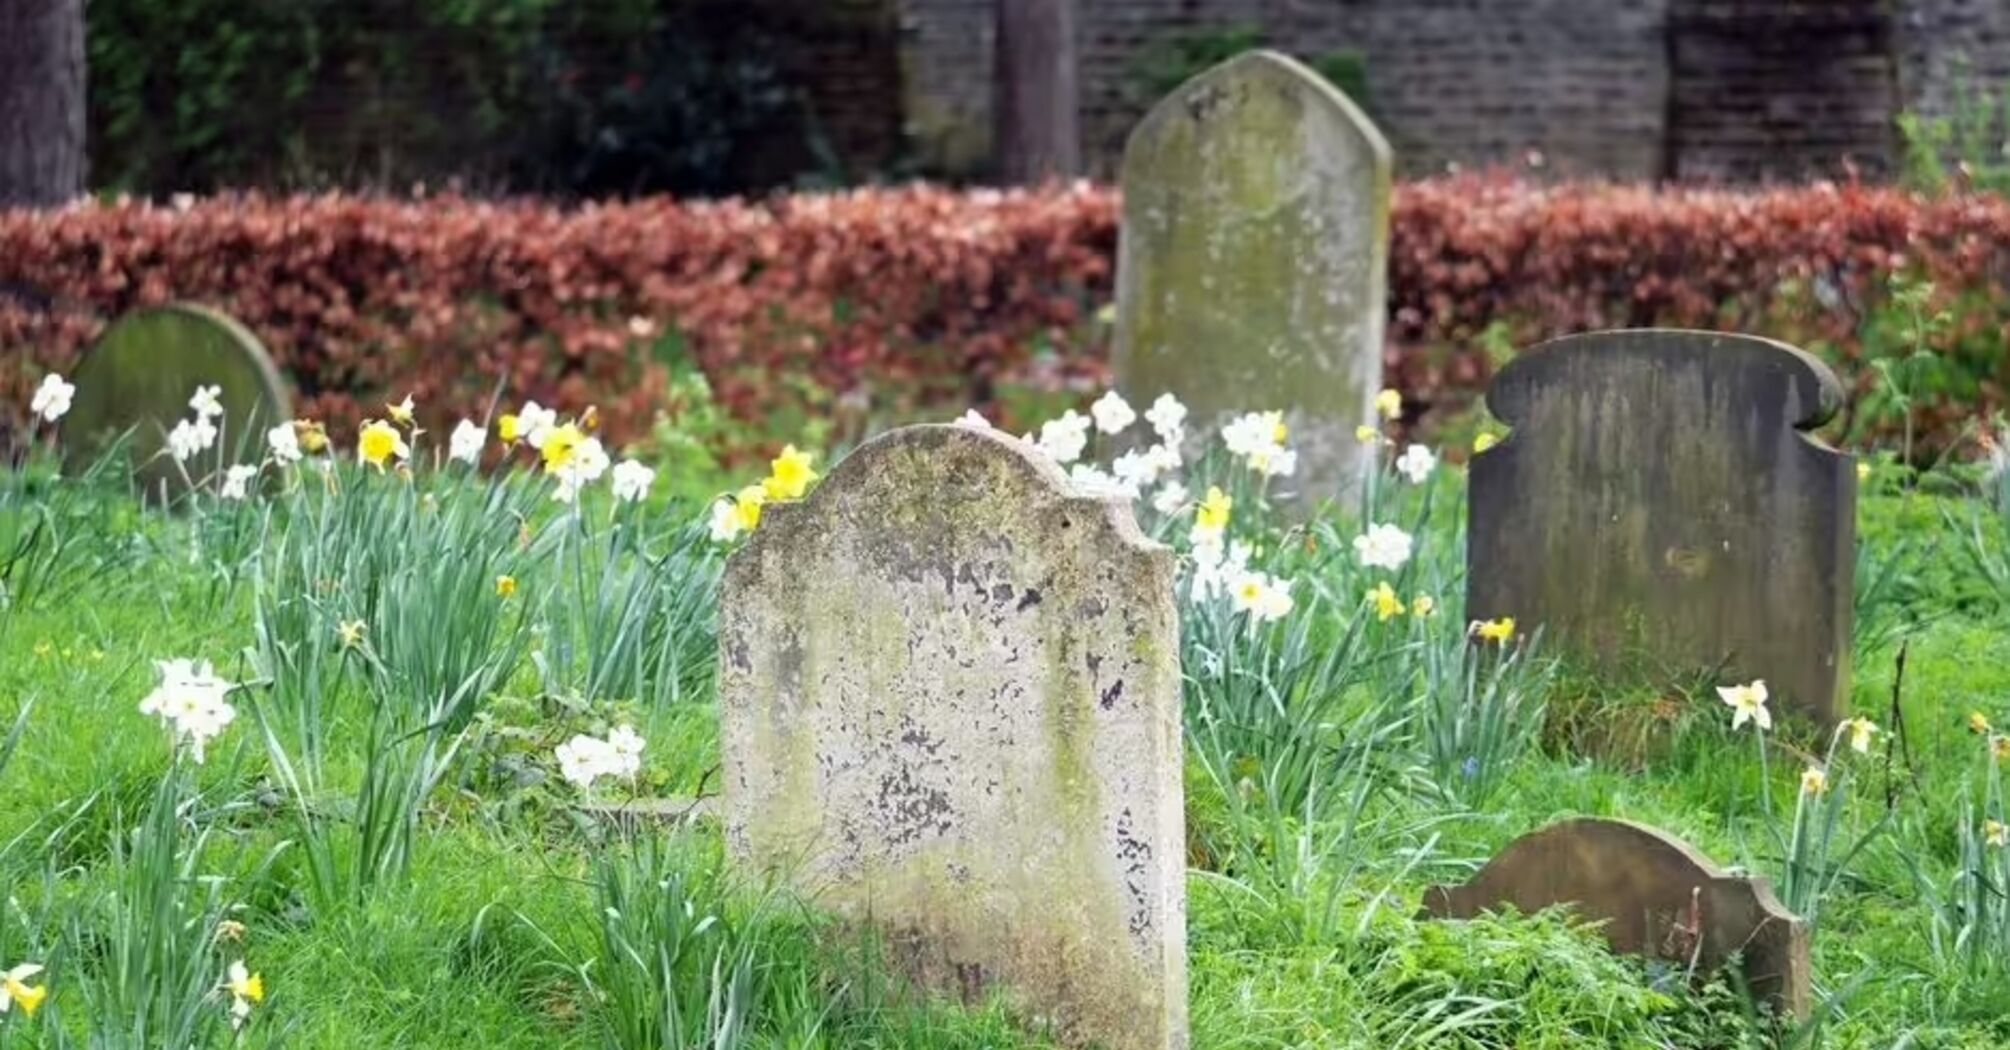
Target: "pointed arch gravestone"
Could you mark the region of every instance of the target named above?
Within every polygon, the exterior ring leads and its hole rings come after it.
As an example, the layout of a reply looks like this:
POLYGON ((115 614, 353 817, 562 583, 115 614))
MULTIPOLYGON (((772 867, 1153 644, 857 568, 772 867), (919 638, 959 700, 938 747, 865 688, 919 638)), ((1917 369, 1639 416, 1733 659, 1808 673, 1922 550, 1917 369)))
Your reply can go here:
POLYGON ((264 431, 292 416, 285 384, 264 347, 246 327, 223 313, 196 304, 178 303, 129 311, 111 325, 81 359, 72 377, 77 393, 61 430, 65 456, 72 463, 89 462, 130 430, 129 452, 137 480, 149 493, 183 484, 183 474, 165 454, 165 434, 180 420, 191 416, 190 399, 200 385, 220 386, 224 431, 218 442, 222 465, 257 462, 265 454, 264 431))
POLYGON ((1806 1018, 1811 1005, 1811 964, 1808 926, 1781 905, 1765 878, 1732 877, 1687 843, 1658 829, 1626 821, 1576 818, 1516 839, 1463 885, 1431 887, 1423 896, 1425 917, 1463 919, 1510 905, 1526 915, 1559 905, 1570 905, 1580 918, 1597 923, 1612 949, 1704 977, 1739 955, 1753 996, 1774 1003, 1781 1016, 1806 1018))
POLYGON ((1521 355, 1499 373, 1486 397, 1490 411, 1514 429, 1505 441, 1474 458, 1470 467, 1468 616, 1479 619, 1513 617, 1605 672, 1667 674, 1707 670, 1730 682, 1764 678, 1775 697, 1824 725, 1845 715, 1853 605, 1855 472, 1852 457, 1830 449, 1805 432, 1831 417, 1841 404, 1841 388, 1826 365, 1792 346, 1748 336, 1673 330, 1595 332, 1551 341, 1521 355))
POLYGON ((1171 391, 1188 405, 1198 428, 1213 427, 1232 412, 1284 410, 1299 456, 1297 489, 1311 499, 1338 497, 1373 469, 1373 451, 1355 438, 1358 426, 1375 422, 1374 399, 1382 385, 1391 174, 1390 150, 1378 130, 1345 96, 1318 74, 1279 53, 1255 50, 1202 73, 1159 102, 1133 131, 1122 161, 1123 210, 1118 267, 1114 363, 1120 389, 1137 402, 1171 391))
POLYGON ((1177 1050, 1187 1045, 1179 646, 1171 551, 1141 536, 1127 502, 1079 496, 1057 467, 1008 436, 955 426, 914 426, 879 437, 844 459, 804 502, 768 506, 758 530, 726 566, 720 595, 720 690, 725 833, 730 853, 745 867, 782 873, 825 907, 880 928, 903 968, 925 985, 973 999, 996 992, 1065 1043, 1123 1050, 1177 1050))

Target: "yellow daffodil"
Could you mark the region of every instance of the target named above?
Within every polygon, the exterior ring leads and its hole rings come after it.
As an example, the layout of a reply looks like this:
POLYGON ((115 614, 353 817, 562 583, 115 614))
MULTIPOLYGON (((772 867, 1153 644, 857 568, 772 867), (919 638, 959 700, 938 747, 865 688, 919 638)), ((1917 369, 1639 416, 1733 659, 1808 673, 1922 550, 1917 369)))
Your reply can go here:
POLYGON ((8 1013, 12 1006, 18 1004, 25 1015, 32 1017, 47 997, 47 987, 31 987, 26 982, 41 972, 44 967, 31 963, 22 963, 0 974, 0 1014, 8 1013))
POLYGON ((386 410, 391 420, 398 425, 410 428, 413 422, 414 405, 412 397, 408 394, 399 404, 386 403, 386 410))
POLYGON ((587 437, 576 424, 568 423, 551 429, 541 450, 542 459, 547 473, 556 474, 572 462, 587 437))
POLYGON ((1375 399, 1376 410, 1385 420, 1393 420, 1400 417, 1403 403, 1400 392, 1394 389, 1385 388, 1378 393, 1375 399))
POLYGON ((1365 445, 1378 444, 1382 438, 1380 431, 1372 425, 1362 424, 1356 428, 1355 435, 1358 442, 1365 445))
POLYGON ((247 971, 242 962, 233 963, 229 973, 228 986, 233 996, 248 1000, 253 1003, 261 1003, 266 996, 261 974, 247 971))
POLYGON ((1803 773, 1801 779, 1801 790, 1804 795, 1819 796, 1826 793, 1829 787, 1829 781, 1824 771, 1817 766, 1809 766, 1803 773))
POLYGON ((1970 731, 1979 735, 1988 735, 1992 729, 1991 721, 1980 711, 1971 711, 1967 718, 1967 725, 1970 731))
POLYGON ((1265 419, 1270 423, 1272 439, 1276 444, 1282 446, 1287 442, 1289 435, 1289 429, 1281 411, 1273 411, 1265 414, 1265 419))
POLYGON ((1504 646, 1515 636, 1516 622, 1511 616, 1487 621, 1473 621, 1469 626, 1469 634, 1484 642, 1490 642, 1504 646))
POLYGON ((265 991, 262 975, 250 971, 241 960, 230 963, 223 986, 231 995, 230 1016, 233 1028, 241 1028, 250 1015, 253 1006, 264 1001, 265 991))
POLYGON ((367 633, 367 625, 362 619, 339 623, 337 629, 338 639, 345 648, 357 648, 362 644, 367 633))
POLYGON ((495 583, 495 592, 499 598, 506 599, 514 596, 518 589, 518 582, 513 576, 505 574, 497 577, 495 583))
POLYGON ((498 436, 503 443, 508 444, 514 443, 522 437, 522 430, 520 417, 515 414, 505 413, 497 421, 498 436))
POLYGON ((1366 593, 1366 600, 1373 603, 1379 620, 1385 622, 1403 614, 1406 606, 1391 586, 1385 581, 1366 593))
POLYGON ((1411 614, 1416 617, 1427 617, 1435 614, 1435 600, 1431 595, 1419 594, 1414 599, 1411 606, 1411 614))
POLYGON ((1196 529, 1217 533, 1226 529, 1229 522, 1234 500, 1218 487, 1211 486, 1203 500, 1196 510, 1196 529))
POLYGON ((1474 453, 1482 453, 1496 446, 1500 439, 1492 432, 1483 432, 1475 437, 1472 447, 1474 453))
POLYGON ((2010 760, 2010 736, 1995 735, 1990 738, 1990 747, 1992 756, 1999 761, 2010 760))
POLYGON ((296 440, 301 450, 308 454, 319 454, 328 448, 328 439, 324 424, 314 420, 300 419, 293 422, 296 440))
POLYGON ((395 427, 382 421, 373 420, 366 423, 358 435, 358 456, 361 461, 382 471, 392 459, 402 459, 409 455, 409 449, 404 438, 395 427))
POLYGON ((809 486, 818 476, 811 466, 812 456, 808 453, 800 451, 792 444, 785 447, 782 453, 771 462, 771 474, 762 484, 768 500, 796 500, 802 498, 809 486))
POLYGON ((749 485, 740 490, 735 496, 734 500, 737 523, 741 531, 751 531, 757 527, 761 519, 763 506, 766 501, 766 491, 763 485, 749 485))
POLYGON ((1865 718, 1858 717, 1844 721, 1839 727, 1837 731, 1848 731, 1851 748, 1859 753, 1867 753, 1874 736, 1878 731, 1874 723, 1865 718))
POLYGON ((1983 824, 1984 838, 1985 844, 1991 847, 2001 848, 2010 845, 2010 826, 1994 819, 1986 819, 1983 824))
POLYGON ((1759 730, 1770 729, 1772 724, 1770 713, 1766 706, 1769 694, 1763 678, 1746 684, 1717 688, 1720 698, 1734 710, 1733 730, 1741 728, 1746 721, 1753 721, 1759 730))
POLYGON ((1856 466, 1856 471, 1859 481, 1868 481, 1872 473, 1872 468, 1870 464, 1865 462, 1859 462, 1856 466))

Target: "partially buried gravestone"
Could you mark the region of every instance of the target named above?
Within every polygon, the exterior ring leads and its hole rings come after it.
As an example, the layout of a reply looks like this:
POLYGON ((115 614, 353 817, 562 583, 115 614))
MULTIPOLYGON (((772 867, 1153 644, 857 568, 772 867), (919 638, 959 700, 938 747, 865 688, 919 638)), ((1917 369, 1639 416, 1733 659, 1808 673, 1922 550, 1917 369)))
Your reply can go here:
POLYGON ((1811 969, 1808 927, 1780 904, 1764 878, 1731 877, 1685 842, 1654 828, 1623 821, 1577 818, 1516 839, 1465 885, 1430 888, 1423 899, 1427 917, 1464 919, 1508 905, 1528 914, 1559 905, 1570 905, 1579 917, 1596 923, 1614 951, 1639 956, 1699 977, 1713 973, 1738 953, 1748 985, 1756 997, 1774 1003, 1781 1015, 1804 1019, 1810 1009, 1811 969))
POLYGON ((925 985, 973 999, 995 992, 1068 1044, 1151 1050, 1187 1046, 1179 649, 1171 551, 1141 536, 1126 503, 1079 496, 1056 467, 1007 436, 954 426, 916 426, 885 435, 853 452, 803 503, 770 505, 747 546, 731 558, 722 581, 720 691, 726 840, 741 864, 784 873, 826 907, 881 929, 902 968, 925 985))
POLYGON ((1324 78, 1280 54, 1260 50, 1244 54, 1189 81, 1153 108, 1130 137, 1122 164, 1123 214, 1117 284, 1115 365, 1120 387, 1136 401, 1170 391, 1186 402, 1203 429, 1236 412, 1283 409, 1299 455, 1299 492, 1314 499, 1340 496, 1373 469, 1373 449, 1356 440, 1357 427, 1374 422, 1374 399, 1381 386, 1391 183, 1389 149, 1373 124, 1324 78))
POLYGON ((183 485, 183 471, 196 476, 237 462, 255 463, 264 455, 264 431, 292 417, 285 387, 266 350, 245 327, 222 313, 189 303, 131 311, 117 320, 86 353, 74 372, 75 400, 61 431, 65 454, 72 463, 87 462, 130 430, 129 453, 138 479, 149 492, 183 485), (201 463, 178 468, 165 451, 165 436, 179 421, 192 415, 190 400, 200 386, 218 386, 223 414, 215 449, 203 455, 201 463))
POLYGON ((1759 338, 1705 332, 1642 330, 1592 333, 1555 340, 1519 356, 1498 375, 1486 397, 1489 409, 1514 429, 1507 441, 1475 457, 1470 470, 1468 616, 1480 619, 1514 617, 1525 629, 1539 625, 1564 647, 1607 671, 1663 674, 1710 670, 1729 680, 1764 679, 1784 701, 1825 725, 1842 718, 1846 698, 1853 601, 1855 473, 1852 460, 1803 433, 1834 415, 1841 391, 1829 368, 1799 349, 1759 338))

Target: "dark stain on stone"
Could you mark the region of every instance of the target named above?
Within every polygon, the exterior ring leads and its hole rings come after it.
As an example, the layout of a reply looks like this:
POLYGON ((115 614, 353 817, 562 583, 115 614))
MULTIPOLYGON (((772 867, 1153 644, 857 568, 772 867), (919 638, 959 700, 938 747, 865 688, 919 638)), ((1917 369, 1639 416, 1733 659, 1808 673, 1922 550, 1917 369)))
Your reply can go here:
POLYGON ((1100 706, 1102 710, 1108 711, 1113 709, 1116 704, 1122 697, 1124 684, 1123 679, 1118 679, 1113 684, 1103 691, 1100 697, 1100 706))
POLYGON ((1040 604, 1042 597, 1041 593, 1038 589, 1029 587, 1025 591, 1016 607, 1016 611, 1022 611, 1040 604))

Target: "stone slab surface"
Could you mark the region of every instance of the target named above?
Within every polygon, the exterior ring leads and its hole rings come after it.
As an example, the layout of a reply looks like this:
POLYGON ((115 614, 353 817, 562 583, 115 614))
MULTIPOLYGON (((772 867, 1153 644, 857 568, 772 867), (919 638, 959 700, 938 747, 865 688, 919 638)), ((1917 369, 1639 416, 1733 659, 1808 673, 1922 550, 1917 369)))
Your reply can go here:
POLYGON ((1748 336, 1672 330, 1597 332, 1559 339, 1527 351, 1501 371, 1487 395, 1487 407, 1514 430, 1504 442, 1473 458, 1470 471, 1467 615, 1480 620, 1508 616, 1603 670, 1644 672, 1662 681, 1708 670, 1723 682, 1764 679, 1775 697, 1824 725, 1845 717, 1854 594, 1855 462, 1804 433, 1830 418, 1841 404, 1840 386, 1826 365, 1792 346, 1748 336))
POLYGON ((1204 433, 1235 412, 1283 410, 1300 456, 1296 489, 1312 499, 1341 496, 1373 467, 1372 452, 1355 439, 1356 427, 1375 420, 1373 400, 1382 383, 1390 190, 1390 150, 1370 120, 1322 77, 1283 55, 1255 50, 1202 73, 1158 103, 1131 134, 1120 173, 1124 199, 1117 282, 1115 366, 1120 388, 1137 404, 1171 391, 1191 407, 1193 425, 1204 433))
POLYGON ((1171 551, 1141 536, 1127 503, 1079 496, 1054 465, 1009 436, 954 426, 919 426, 892 432, 852 452, 802 503, 770 505, 748 544, 731 558, 722 581, 720 689, 726 842, 740 864, 782 873, 824 907, 879 927, 903 968, 926 985, 972 1000, 1000 992, 1032 1023, 1071 1045, 1160 1050, 1187 1046, 1179 646, 1171 551))
POLYGON ((1746 976, 1755 995, 1775 1002, 1784 1016, 1807 1017, 1811 1001, 1811 964, 1807 926, 1781 905, 1764 878, 1733 878, 1684 841, 1657 829, 1625 821, 1576 818, 1516 839, 1464 885, 1432 887, 1424 896, 1424 915, 1437 918, 1468 918, 1509 904, 1524 914, 1567 903, 1583 919, 1598 922, 1613 951, 1655 959, 1704 976, 1723 966, 1734 953, 1741 953, 1746 976))

